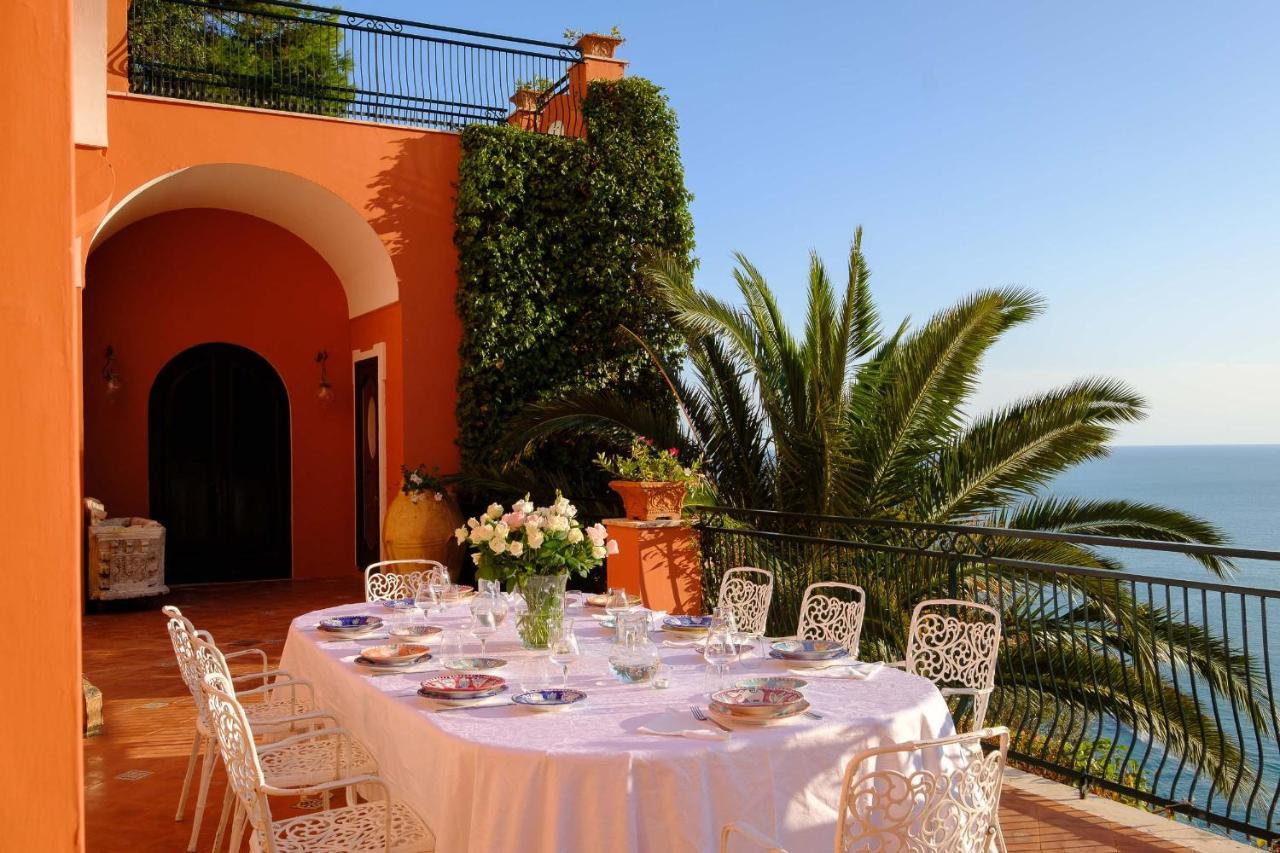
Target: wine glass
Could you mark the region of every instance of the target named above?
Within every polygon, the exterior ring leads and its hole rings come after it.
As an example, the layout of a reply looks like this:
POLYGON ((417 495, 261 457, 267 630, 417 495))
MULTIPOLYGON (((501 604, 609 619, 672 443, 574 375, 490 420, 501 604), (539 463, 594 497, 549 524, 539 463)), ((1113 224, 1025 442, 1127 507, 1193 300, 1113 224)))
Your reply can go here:
POLYGON ((549 660, 562 668, 562 687, 567 687, 567 681, 569 666, 580 657, 580 650, 578 640, 575 633, 572 619, 561 620, 560 626, 552 638, 549 647, 549 660))
POLYGON ((438 596, 429 579, 425 579, 417 585, 414 594, 414 601, 413 624, 418 624, 418 619, 421 618, 421 624, 425 625, 428 613, 434 612, 438 603, 438 596))
POLYGON ((481 656, 485 656, 487 649, 487 639, 496 632, 498 625, 495 613, 488 600, 482 597, 478 597, 471 607, 472 616, 469 629, 470 634, 480 642, 481 648, 481 656))
POLYGON ((445 594, 450 586, 450 578, 447 568, 438 565, 432 569, 428 577, 428 586, 437 610, 445 610, 445 594))
POLYGON ((708 680, 712 682, 712 692, 721 688, 726 680, 729 666, 737 655, 734 639, 734 633, 729 623, 722 619, 718 621, 714 617, 703 650, 703 654, 708 666, 708 680))
POLYGON ((619 642, 621 637, 619 627, 621 623, 618 617, 630 609, 630 602, 625 587, 610 587, 607 593, 605 607, 606 614, 612 618, 615 631, 615 642, 619 642))

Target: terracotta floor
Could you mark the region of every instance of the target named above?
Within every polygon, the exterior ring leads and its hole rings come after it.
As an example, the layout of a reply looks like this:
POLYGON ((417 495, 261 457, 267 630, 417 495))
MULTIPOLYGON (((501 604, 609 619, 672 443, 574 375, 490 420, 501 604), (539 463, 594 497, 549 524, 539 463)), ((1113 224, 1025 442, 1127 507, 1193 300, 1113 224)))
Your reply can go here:
MULTIPOLYGON (((105 694, 105 733, 85 741, 87 834, 89 851, 141 853, 184 851, 191 826, 189 813, 181 824, 172 820, 191 743, 191 702, 178 676, 159 607, 162 602, 178 605, 198 627, 207 628, 224 647, 255 646, 278 658, 289 620, 298 613, 360 598, 362 594, 357 577, 349 581, 283 582, 212 586, 177 590, 164 600, 87 616, 84 623, 84 667, 86 675, 105 694)), ((1002 800, 1002 820, 1010 851, 1163 851, 1187 849, 1040 797, 1007 788, 1002 800)), ((198 849, 205 852, 211 845, 224 788, 217 774, 198 849)))

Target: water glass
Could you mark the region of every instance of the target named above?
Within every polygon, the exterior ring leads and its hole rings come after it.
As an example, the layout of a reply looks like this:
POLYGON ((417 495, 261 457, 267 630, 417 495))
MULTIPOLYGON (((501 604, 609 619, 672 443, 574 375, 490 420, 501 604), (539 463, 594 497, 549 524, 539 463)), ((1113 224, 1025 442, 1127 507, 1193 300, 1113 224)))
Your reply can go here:
POLYGON ((451 585, 449 573, 446 567, 438 566, 432 569, 428 577, 428 585, 437 609, 441 610, 445 609, 445 595, 451 585))
POLYGON ((562 687, 567 687, 567 678, 570 665, 580 657, 580 647, 575 633, 572 619, 562 619, 559 628, 550 640, 548 659, 554 664, 562 668, 562 687))
POLYGON ((439 643, 441 662, 446 663, 458 660, 464 656, 463 640, 462 633, 456 629, 451 629, 443 632, 439 643))
POLYGON ((708 666, 707 680, 710 692, 722 689, 727 679, 729 666, 735 659, 737 654, 733 633, 723 621, 717 625, 715 621, 708 633, 703 653, 708 666))
POLYGON ((485 656, 487 649, 487 639, 497 631, 496 615, 491 608, 481 608, 472 610, 472 616, 468 632, 481 643, 481 656, 485 656))

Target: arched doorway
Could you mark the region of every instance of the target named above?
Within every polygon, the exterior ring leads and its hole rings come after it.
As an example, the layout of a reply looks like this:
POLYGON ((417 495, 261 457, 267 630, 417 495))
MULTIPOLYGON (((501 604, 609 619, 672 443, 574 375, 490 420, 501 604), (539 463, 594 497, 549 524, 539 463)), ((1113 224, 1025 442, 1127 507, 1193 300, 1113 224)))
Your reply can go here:
POLYGON ((166 573, 169 584, 284 578, 291 576, 290 418, 286 387, 269 362, 247 348, 223 343, 207 343, 187 349, 170 360, 158 374, 150 392, 148 411, 150 508, 152 517, 167 526, 166 573))

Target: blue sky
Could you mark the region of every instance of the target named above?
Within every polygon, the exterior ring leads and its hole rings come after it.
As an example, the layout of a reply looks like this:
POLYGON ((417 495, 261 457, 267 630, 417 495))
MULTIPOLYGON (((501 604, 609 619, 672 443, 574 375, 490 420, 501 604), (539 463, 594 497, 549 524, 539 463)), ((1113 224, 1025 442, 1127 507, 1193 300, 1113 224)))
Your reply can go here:
POLYGON ((564 29, 623 29, 629 71, 664 85, 677 111, 696 228, 701 287, 732 296, 730 252, 741 249, 766 273, 797 328, 803 322, 803 280, 808 249, 816 249, 839 271, 854 227, 861 223, 877 296, 888 322, 909 314, 920 319, 977 288, 1014 283, 1036 289, 1050 304, 1044 318, 1010 335, 992 354, 977 405, 989 405, 1084 374, 1110 374, 1129 380, 1151 400, 1151 416, 1121 435, 1121 444, 1280 443, 1280 49, 1280 3, 1026 2, 631 3, 541 2, 430 5, 406 0, 365 0, 359 8, 435 22, 552 40, 564 29))

